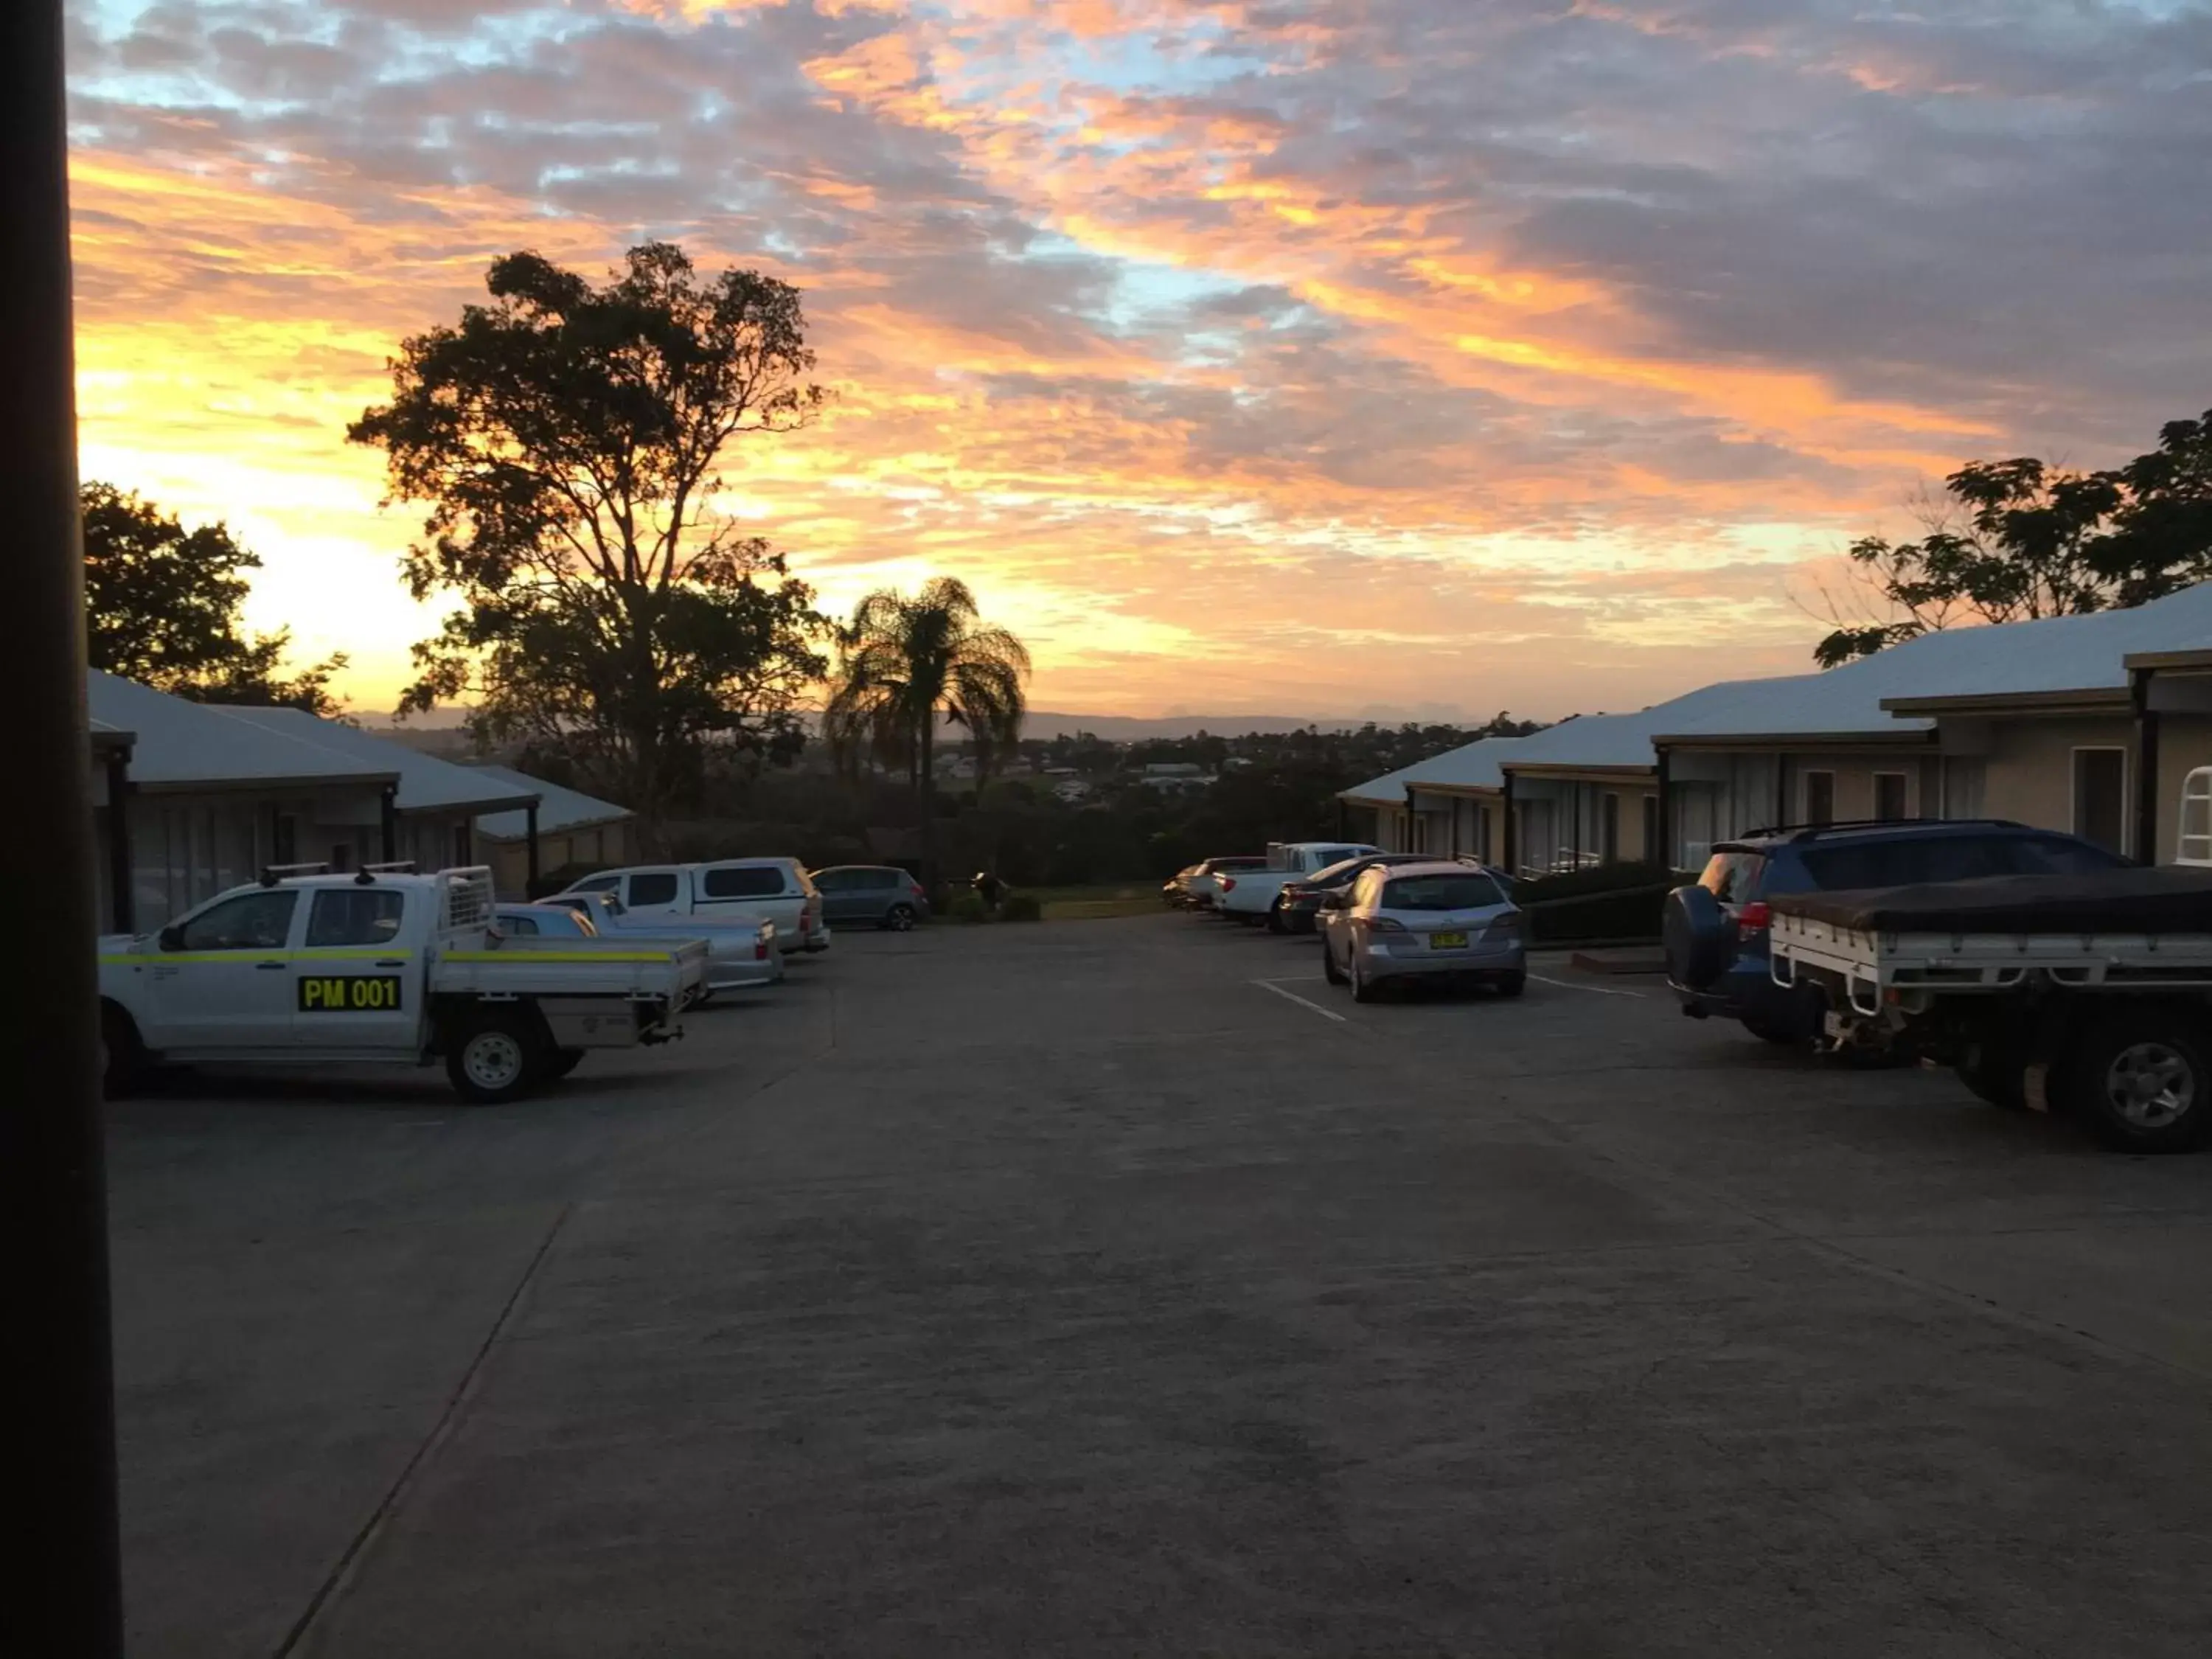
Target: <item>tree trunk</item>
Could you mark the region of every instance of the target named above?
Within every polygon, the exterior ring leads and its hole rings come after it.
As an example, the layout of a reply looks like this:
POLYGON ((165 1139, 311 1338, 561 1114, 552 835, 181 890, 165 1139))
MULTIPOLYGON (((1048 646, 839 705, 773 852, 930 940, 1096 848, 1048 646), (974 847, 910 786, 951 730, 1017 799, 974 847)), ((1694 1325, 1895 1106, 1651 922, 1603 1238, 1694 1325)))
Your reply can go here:
POLYGON ((924 887, 934 893, 939 878, 937 859, 933 795, 933 746, 935 714, 933 706, 924 712, 916 751, 919 761, 918 795, 921 811, 921 857, 924 887))

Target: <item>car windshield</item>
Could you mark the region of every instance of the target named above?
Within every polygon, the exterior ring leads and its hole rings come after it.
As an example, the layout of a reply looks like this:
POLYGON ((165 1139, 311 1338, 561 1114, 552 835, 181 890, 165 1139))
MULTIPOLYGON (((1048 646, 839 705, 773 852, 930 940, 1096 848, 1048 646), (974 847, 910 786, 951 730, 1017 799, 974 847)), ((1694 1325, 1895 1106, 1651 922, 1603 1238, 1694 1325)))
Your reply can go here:
POLYGON ((1389 881, 1382 891, 1380 908, 1391 911, 1444 911, 1485 908, 1502 903, 1505 899, 1495 882, 1486 874, 1474 871, 1405 876, 1389 881))

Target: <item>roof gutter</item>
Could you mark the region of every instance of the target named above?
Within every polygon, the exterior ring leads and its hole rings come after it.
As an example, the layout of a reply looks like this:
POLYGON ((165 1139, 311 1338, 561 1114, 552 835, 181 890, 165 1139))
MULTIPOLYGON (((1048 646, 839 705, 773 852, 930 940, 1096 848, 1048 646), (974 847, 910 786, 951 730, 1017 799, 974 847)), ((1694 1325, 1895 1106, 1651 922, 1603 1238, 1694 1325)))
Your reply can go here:
POLYGON ((1886 710, 1899 714, 1986 714, 2126 713, 2131 706, 2128 685, 2058 690, 1987 694, 1966 694, 1948 696, 1884 698, 1880 705, 1886 710))

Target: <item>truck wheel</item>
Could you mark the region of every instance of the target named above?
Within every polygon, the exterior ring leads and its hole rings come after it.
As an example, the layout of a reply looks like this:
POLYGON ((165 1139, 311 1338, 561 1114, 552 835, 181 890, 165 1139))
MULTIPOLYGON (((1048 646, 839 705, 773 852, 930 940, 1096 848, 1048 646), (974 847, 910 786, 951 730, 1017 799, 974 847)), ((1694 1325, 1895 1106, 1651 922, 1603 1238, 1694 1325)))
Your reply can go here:
POLYGON ((1287 928, 1284 917, 1284 905, 1279 896, 1272 903, 1266 918, 1266 925, 1268 931, 1279 935, 1286 932, 1287 928))
POLYGON ((471 1103, 499 1104, 522 1098, 546 1072, 552 1051, 535 1022, 514 1012, 495 1012, 479 1015, 461 1028, 447 1054, 448 1078, 458 1094, 471 1103))
POLYGON ((2203 1138, 2212 1110, 2212 1077, 2197 1019, 2168 1007, 2118 1012, 2087 1028, 2064 1063, 2058 1098, 2069 1111, 2078 1114, 2109 1146, 2130 1152, 2160 1153, 2190 1150, 2203 1138))
POLYGON ((2027 1058, 2017 1050, 1978 1044, 1969 1049, 1966 1058, 1954 1068, 1960 1082, 1982 1101, 2003 1109, 2020 1111, 2027 1110, 2026 1087, 2027 1058))
POLYGON ((112 1003, 103 1002, 100 1010, 100 1026, 102 1096, 108 1100, 126 1097, 143 1081, 148 1066, 144 1048, 131 1017, 112 1003))

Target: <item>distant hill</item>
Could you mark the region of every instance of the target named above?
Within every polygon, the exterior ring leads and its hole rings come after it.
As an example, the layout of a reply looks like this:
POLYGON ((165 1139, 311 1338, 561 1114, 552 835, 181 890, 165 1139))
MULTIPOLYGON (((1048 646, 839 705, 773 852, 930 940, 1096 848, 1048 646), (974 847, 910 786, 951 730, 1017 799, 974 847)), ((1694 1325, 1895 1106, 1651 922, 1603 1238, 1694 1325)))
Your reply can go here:
MULTIPOLYGON (((1352 731, 1367 723, 1364 719, 1342 718, 1314 719, 1275 715, 1182 715, 1154 718, 1032 710, 1024 720, 1024 738, 1046 740, 1087 731, 1105 742, 1121 743, 1189 738, 1202 731, 1218 736, 1285 733, 1310 726, 1322 731, 1352 731)), ((395 725, 388 717, 362 712, 351 715, 364 729, 444 755, 467 747, 460 728, 468 713, 463 708, 441 708, 395 725)), ((945 726, 946 737, 957 741, 960 728, 945 726)))

